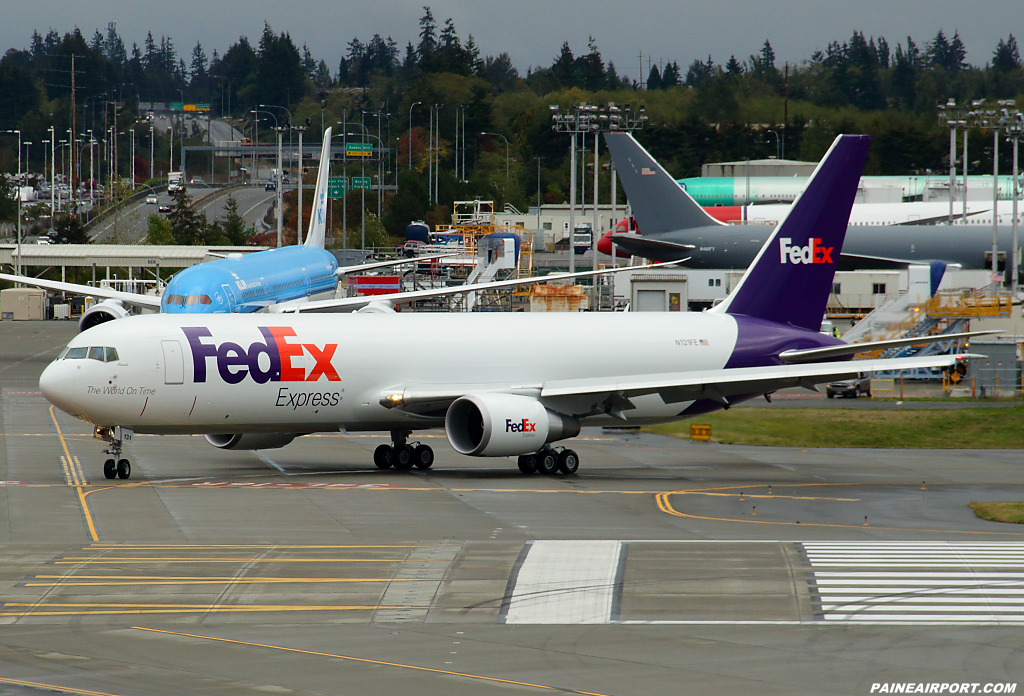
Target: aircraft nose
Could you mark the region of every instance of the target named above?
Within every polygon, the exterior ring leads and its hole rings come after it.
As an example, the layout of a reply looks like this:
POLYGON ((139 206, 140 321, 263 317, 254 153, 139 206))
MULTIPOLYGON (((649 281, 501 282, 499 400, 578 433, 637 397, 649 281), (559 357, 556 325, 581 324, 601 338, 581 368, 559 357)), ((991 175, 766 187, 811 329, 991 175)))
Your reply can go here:
POLYGON ((46 399, 63 410, 68 412, 72 411, 72 401, 74 394, 74 371, 67 361, 60 360, 53 362, 43 370, 39 382, 40 390, 46 399))

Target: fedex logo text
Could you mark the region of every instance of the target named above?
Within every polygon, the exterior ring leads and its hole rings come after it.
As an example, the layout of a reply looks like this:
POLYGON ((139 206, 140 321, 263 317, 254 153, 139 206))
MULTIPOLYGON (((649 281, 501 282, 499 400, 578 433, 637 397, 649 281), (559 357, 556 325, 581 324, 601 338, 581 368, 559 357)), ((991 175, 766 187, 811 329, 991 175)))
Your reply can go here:
POLYGON ((821 246, 821 238, 812 238, 807 246, 793 246, 791 238, 780 238, 780 262, 784 264, 788 262, 795 264, 818 264, 833 263, 831 255, 834 247, 821 246))
POLYGON ((220 378, 227 384, 237 384, 249 376, 258 384, 269 382, 314 382, 325 376, 328 381, 342 380, 331 363, 338 344, 327 344, 322 348, 312 344, 289 343, 288 339, 296 336, 294 329, 287 327, 258 327, 265 340, 252 342, 246 349, 234 342, 224 342, 219 345, 204 343, 202 339, 212 337, 210 330, 204 327, 181 327, 188 341, 193 357, 194 383, 206 383, 207 359, 215 359, 220 378), (294 366, 292 360, 308 352, 316 363, 307 375, 305 368, 294 366), (266 355, 266 369, 260 363, 260 355, 266 355))
POLYGON ((537 423, 525 418, 520 421, 518 420, 506 419, 506 432, 512 432, 516 433, 527 432, 536 432, 537 423))

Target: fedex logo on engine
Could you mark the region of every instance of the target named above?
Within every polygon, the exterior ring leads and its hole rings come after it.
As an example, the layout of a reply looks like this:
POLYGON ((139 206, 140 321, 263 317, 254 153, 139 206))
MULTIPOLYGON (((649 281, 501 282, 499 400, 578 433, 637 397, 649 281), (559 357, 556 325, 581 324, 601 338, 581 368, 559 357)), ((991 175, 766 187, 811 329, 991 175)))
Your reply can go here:
POLYGON ((780 262, 784 264, 788 262, 795 264, 818 264, 833 263, 831 255, 834 247, 821 246, 821 238, 812 238, 807 246, 791 246, 791 238, 780 238, 780 262))
POLYGON ((528 419, 524 418, 521 421, 519 420, 506 419, 506 433, 511 432, 515 433, 536 432, 537 423, 528 419))
POLYGON ((206 343, 202 339, 212 337, 210 330, 204 327, 182 327, 191 349, 193 359, 194 383, 204 383, 207 378, 207 361, 213 359, 222 380, 228 384, 237 384, 249 376, 258 384, 269 382, 315 382, 324 376, 329 382, 342 380, 331 363, 338 344, 327 344, 321 348, 314 344, 290 343, 288 339, 298 337, 292 327, 258 327, 264 340, 252 342, 247 348, 233 342, 225 342, 220 344, 206 343), (306 368, 293 365, 294 358, 300 358, 307 353, 312 357, 315 364, 307 375, 306 368), (266 357, 261 365, 261 355, 266 357))

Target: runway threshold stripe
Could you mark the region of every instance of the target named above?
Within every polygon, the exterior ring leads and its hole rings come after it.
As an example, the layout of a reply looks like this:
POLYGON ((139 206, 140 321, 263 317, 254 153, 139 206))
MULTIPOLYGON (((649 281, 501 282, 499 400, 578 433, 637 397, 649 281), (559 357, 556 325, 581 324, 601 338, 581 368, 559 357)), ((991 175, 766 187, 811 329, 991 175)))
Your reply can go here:
POLYGON ((460 677, 487 682, 521 686, 541 690, 575 694, 586 696, 609 696, 606 694, 563 687, 552 686, 456 671, 358 657, 318 651, 311 651, 275 645, 236 640, 196 634, 134 626, 132 629, 154 633, 200 639, 215 642, 253 647, 307 655, 410 670, 429 673, 460 677))
POLYGON ((56 692, 73 694, 85 696, 117 696, 110 693, 72 687, 16 679, 5 677, 0 677, 0 683, 15 685, 56 692))
POLYGON ((505 617, 505 624, 593 624, 610 623, 616 587, 615 581, 620 559, 622 544, 618 541, 562 541, 542 540, 533 542, 519 570, 505 617))
POLYGON ((1005 568, 1019 570, 1024 564, 1024 544, 983 544, 936 542, 903 546, 872 542, 850 542, 843 545, 807 543, 801 545, 811 565, 822 618, 834 622, 892 622, 911 621, 920 623, 981 624, 1019 623, 1024 620, 1024 573, 999 570, 1005 568), (856 570, 833 570, 848 567, 856 570))

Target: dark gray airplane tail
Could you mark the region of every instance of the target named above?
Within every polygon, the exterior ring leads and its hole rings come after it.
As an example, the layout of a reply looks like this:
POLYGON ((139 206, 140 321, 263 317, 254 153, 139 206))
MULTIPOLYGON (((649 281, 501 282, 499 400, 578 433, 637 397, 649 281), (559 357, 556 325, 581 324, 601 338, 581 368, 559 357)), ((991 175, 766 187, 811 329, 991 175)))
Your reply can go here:
POLYGON ((656 236, 666 232, 724 224, 706 213, 650 154, 629 133, 607 132, 604 136, 640 232, 644 236, 656 236))

